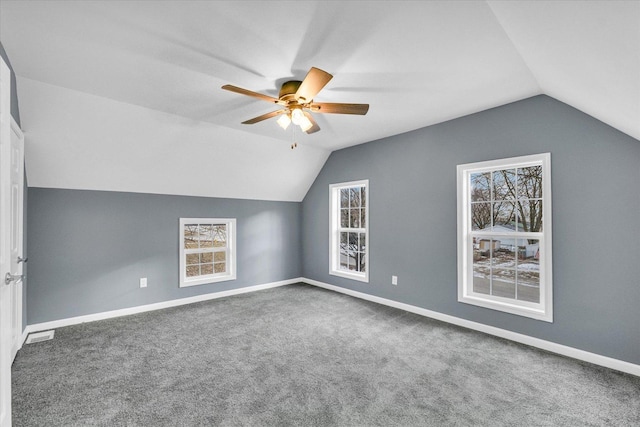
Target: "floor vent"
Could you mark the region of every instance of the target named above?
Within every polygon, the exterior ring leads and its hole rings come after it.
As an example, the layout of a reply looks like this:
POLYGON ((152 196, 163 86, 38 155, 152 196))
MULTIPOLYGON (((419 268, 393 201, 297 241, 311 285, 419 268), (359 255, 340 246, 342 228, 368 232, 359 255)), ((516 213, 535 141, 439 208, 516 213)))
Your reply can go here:
POLYGON ((46 331, 34 333, 29 334, 26 340, 26 344, 30 344, 45 341, 50 340, 54 338, 54 330, 48 330, 50 331, 46 331))

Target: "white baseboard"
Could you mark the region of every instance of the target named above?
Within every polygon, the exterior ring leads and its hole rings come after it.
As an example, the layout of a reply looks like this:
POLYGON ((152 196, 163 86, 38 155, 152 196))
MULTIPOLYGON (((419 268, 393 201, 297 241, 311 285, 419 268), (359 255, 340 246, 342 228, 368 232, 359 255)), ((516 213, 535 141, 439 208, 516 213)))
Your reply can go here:
POLYGON ((640 377, 640 365, 627 362, 578 349, 491 326, 448 315, 411 305, 359 292, 307 278, 300 277, 292 279, 202 295, 123 309, 28 325, 23 332, 23 343, 29 333, 134 314, 210 300, 302 282, 315 286, 406 311, 445 322, 492 335, 576 359, 634 375, 640 377))
POLYGON ((303 277, 301 281, 308 284, 373 302, 385 305, 441 321, 489 334, 572 358, 609 368, 637 376, 640 376, 640 365, 604 356, 567 346, 487 325, 448 315, 403 303, 336 286, 303 277))
POLYGON ((305 281, 301 278, 295 278, 282 281, 274 282, 219 292, 200 295, 145 305, 97 313, 52 321, 28 325, 23 333, 23 343, 29 333, 101 320, 119 317, 134 314, 178 306, 235 295, 262 290, 268 289, 305 281))

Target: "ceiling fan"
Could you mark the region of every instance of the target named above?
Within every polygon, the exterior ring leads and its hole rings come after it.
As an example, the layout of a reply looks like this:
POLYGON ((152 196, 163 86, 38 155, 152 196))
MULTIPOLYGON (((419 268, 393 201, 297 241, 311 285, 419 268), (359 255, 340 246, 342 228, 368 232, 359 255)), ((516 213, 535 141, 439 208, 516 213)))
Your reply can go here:
POLYGON ((332 103, 314 102, 314 98, 334 76, 320 69, 312 67, 305 77, 303 81, 293 80, 282 83, 278 98, 273 97, 231 85, 223 85, 222 89, 267 101, 282 106, 282 108, 242 122, 242 124, 254 124, 273 117, 280 116, 277 122, 283 129, 287 129, 291 122, 299 126, 305 133, 310 134, 321 130, 310 112, 319 113, 365 115, 369 108, 369 104, 332 103))

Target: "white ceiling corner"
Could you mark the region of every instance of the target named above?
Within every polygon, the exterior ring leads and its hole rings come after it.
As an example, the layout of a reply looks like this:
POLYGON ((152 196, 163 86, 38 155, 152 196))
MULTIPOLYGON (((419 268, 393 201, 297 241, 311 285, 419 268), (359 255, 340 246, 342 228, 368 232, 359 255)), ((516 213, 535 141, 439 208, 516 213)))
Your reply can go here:
POLYGON ((587 113, 635 138, 640 140, 640 1, 555 1, 489 1, 490 6, 513 43, 540 85, 542 92, 587 113))
POLYGON ((300 201, 332 150, 394 135, 546 92, 640 140, 640 47, 639 2, 578 1, 530 2, 441 1, 301 2, 267 1, 223 2, 165 1, 94 2, 1 0, 0 5, 0 37, 17 75, 21 115, 27 141, 27 174, 31 186, 300 201), (269 104, 219 89, 225 82, 275 96, 280 83, 291 78, 302 79, 312 65, 329 71, 335 77, 318 96, 317 101, 370 103, 367 116, 315 115, 322 130, 314 135, 297 135, 298 148, 291 151, 292 133, 283 131, 271 120, 248 126, 239 122, 274 109, 269 104))

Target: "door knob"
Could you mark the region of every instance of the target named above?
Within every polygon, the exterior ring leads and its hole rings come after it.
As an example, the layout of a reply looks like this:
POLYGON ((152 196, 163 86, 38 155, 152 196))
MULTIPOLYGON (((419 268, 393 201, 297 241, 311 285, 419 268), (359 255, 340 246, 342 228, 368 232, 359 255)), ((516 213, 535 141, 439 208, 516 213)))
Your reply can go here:
POLYGON ((22 275, 12 275, 11 273, 7 272, 5 276, 5 284, 8 285, 12 282, 18 283, 23 280, 24 276, 22 275))

